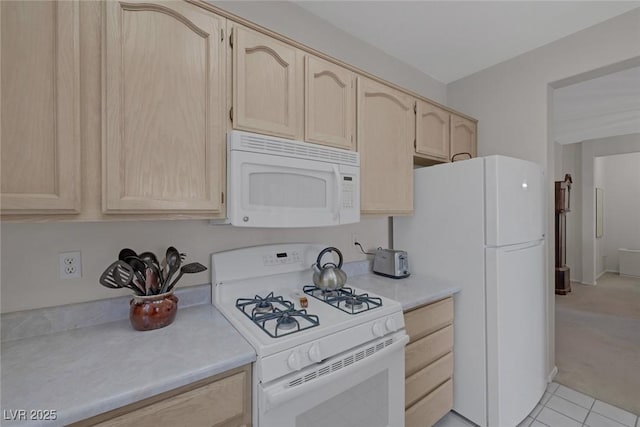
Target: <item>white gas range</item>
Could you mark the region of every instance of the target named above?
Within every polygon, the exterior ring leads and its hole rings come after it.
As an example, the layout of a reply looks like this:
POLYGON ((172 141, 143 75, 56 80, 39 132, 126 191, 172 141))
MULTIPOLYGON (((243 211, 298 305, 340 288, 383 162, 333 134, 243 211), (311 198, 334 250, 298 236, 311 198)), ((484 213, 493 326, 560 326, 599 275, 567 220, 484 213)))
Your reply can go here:
POLYGON ((398 302, 347 286, 329 295, 313 288, 311 266, 325 245, 309 244, 283 244, 252 247, 212 254, 213 303, 256 350, 257 358, 253 372, 253 424, 259 427, 317 427, 330 425, 334 427, 395 427, 404 425, 404 347, 408 341, 401 306, 398 302))

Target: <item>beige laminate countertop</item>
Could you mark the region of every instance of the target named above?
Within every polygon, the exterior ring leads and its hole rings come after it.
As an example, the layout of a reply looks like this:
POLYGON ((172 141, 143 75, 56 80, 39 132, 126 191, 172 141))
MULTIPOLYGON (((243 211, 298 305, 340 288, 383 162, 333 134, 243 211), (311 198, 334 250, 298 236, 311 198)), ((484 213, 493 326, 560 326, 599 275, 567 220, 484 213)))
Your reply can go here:
POLYGON ((138 401, 255 361, 255 351, 212 305, 207 304, 180 309, 173 324, 158 330, 141 332, 131 329, 128 319, 46 335, 3 342, 1 352, 1 386, 3 426, 66 425, 138 401), (56 421, 7 421, 10 410, 25 410, 28 418, 30 410, 56 410, 56 421))

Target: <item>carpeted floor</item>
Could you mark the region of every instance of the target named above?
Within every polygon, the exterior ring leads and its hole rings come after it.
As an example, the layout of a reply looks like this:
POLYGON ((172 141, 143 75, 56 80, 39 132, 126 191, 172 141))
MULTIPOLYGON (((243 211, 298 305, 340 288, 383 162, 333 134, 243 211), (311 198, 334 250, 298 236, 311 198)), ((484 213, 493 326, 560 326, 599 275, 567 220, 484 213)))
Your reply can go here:
POLYGON ((640 279, 621 277, 613 273, 607 273, 599 278, 597 286, 591 286, 572 283, 572 292, 565 296, 556 295, 556 364, 559 371, 555 381, 611 404, 640 415, 640 279))

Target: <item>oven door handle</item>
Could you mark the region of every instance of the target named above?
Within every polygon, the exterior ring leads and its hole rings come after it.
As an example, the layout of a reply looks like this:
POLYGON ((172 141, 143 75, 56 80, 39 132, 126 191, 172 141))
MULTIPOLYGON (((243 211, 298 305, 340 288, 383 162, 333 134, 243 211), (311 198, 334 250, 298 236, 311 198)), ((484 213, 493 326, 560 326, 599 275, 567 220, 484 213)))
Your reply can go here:
MULTIPOLYGON (((263 406, 265 411, 269 411, 303 394, 311 393, 316 390, 335 380, 335 376, 331 373, 295 387, 287 388, 275 386, 271 389, 263 389, 263 393, 260 393, 263 406)), ((361 361, 335 372, 345 372, 345 370, 367 367, 375 363, 380 359, 385 356, 404 347, 409 342, 409 337, 405 334, 392 344, 377 352, 373 355, 365 358, 361 361)))

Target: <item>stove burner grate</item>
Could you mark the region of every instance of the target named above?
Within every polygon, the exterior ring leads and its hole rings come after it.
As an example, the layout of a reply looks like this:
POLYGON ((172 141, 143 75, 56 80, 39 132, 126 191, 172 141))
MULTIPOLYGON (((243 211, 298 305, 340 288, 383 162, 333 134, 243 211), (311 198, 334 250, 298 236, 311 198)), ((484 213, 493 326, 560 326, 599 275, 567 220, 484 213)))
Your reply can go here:
POLYGON ((236 307, 240 310, 254 323, 266 333, 273 338, 277 338, 314 327, 320 325, 318 316, 309 314, 304 309, 300 310, 295 310, 293 303, 284 299, 282 296, 274 296, 272 291, 265 297, 261 297, 257 295, 253 298, 239 298, 236 302, 236 307))
POLYGON ((315 286, 304 286, 303 291, 307 294, 317 299, 335 307, 349 314, 356 314, 371 310, 376 308, 382 306, 382 299, 370 296, 366 293, 360 294, 356 294, 353 288, 345 287, 335 290, 328 291, 322 290, 315 286))

